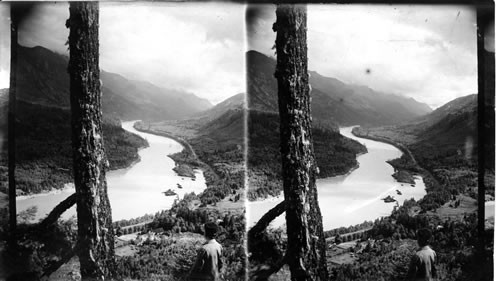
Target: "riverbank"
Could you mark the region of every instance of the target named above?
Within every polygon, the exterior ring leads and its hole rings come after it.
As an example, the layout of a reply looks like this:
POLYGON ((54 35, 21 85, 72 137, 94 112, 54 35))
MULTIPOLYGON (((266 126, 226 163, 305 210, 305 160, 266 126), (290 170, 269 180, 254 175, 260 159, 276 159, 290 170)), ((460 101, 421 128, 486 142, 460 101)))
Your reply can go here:
POLYGON ((32 194, 28 194, 20 195, 16 196, 16 201, 20 201, 33 198, 49 196, 64 193, 70 193, 75 191, 74 183, 66 183, 63 188, 59 189, 54 188, 50 190, 46 190, 39 193, 32 194))
MULTIPOLYGON (((277 195, 269 194, 262 196, 247 198, 249 202, 273 202, 280 198, 283 199, 283 192, 284 191, 280 190, 277 195)), ((345 173, 335 173, 334 172, 332 176, 323 177, 317 176, 317 179, 322 179, 340 177, 344 177, 349 175, 354 171, 359 168, 359 162, 356 161, 356 165, 351 168, 345 173)), ((366 152, 362 153, 358 153, 356 157, 357 157, 366 153, 366 152)))
MULTIPOLYGON (((60 120, 68 120, 67 112, 55 112, 51 114, 45 113, 39 116, 42 112, 30 112, 24 117, 37 122, 20 123, 20 134, 16 139, 18 147, 16 154, 16 187, 21 195, 32 195, 43 192, 51 192, 55 190, 64 188, 65 184, 73 182, 73 163, 70 131, 71 132, 70 124, 60 120), (33 124, 38 124, 36 128, 32 128, 33 124)), ((104 147, 109 165, 108 171, 112 171, 125 168, 138 161, 138 149, 148 145, 143 139, 128 132, 113 122, 103 122, 102 127, 104 142, 104 147)))
MULTIPOLYGON (((224 248, 223 258, 225 262, 225 266, 222 271, 226 278, 233 280, 239 280, 244 277, 245 270, 244 229, 243 201, 218 201, 213 204, 202 204, 203 199, 210 199, 212 192, 218 192, 217 187, 225 187, 220 183, 214 183, 214 188, 207 189, 207 185, 197 186, 201 181, 205 184, 205 179, 202 172, 197 169, 193 170, 196 176, 195 180, 178 176, 172 169, 176 164, 172 158, 167 156, 182 151, 186 151, 182 144, 173 139, 137 131, 139 135, 145 135, 151 146, 140 151, 141 161, 131 168, 112 172, 107 175, 109 197, 112 208, 115 226, 119 226, 122 215, 128 211, 140 214, 149 213, 154 213, 151 218, 134 225, 130 225, 122 220, 123 227, 122 232, 146 232, 150 236, 158 235, 176 238, 159 241, 148 239, 135 248, 133 256, 127 249, 123 251, 117 251, 121 256, 117 258, 117 268, 121 278, 146 279, 152 276, 157 276, 167 267, 177 272, 189 270, 189 266, 185 266, 186 259, 190 265, 196 256, 196 248, 202 244, 179 244, 179 236, 198 235, 201 239, 203 226, 207 221, 219 221, 221 234, 218 240, 224 248), (178 194, 177 198, 163 196, 161 192, 171 188, 178 194), (164 265, 165 257, 175 264, 164 265), (155 211, 140 211, 147 207, 155 211), (156 205, 160 202, 164 207, 156 205)), ((56 202, 57 198, 47 199, 61 194, 56 194, 32 199, 40 199, 44 203, 49 201, 56 202)), ((123 127, 134 131, 133 124, 125 123, 123 127)), ((230 199, 234 200, 238 195, 233 195, 230 199)), ((230 187, 231 181, 225 184, 230 187)), ((219 169, 226 167, 221 165, 219 169)))
MULTIPOLYGON (((280 124, 278 115, 273 113, 268 113, 250 110, 248 117, 248 155, 247 159, 248 169, 248 186, 247 197, 251 202, 270 196, 277 196, 283 188, 281 179, 282 175, 279 128, 280 124)), ((319 169, 319 173, 316 178, 326 178, 340 175, 344 175, 358 165, 356 158, 361 153, 366 152, 366 148, 360 143, 342 135, 336 130, 317 124, 311 128, 312 140, 316 164, 319 169)))
MULTIPOLYGON (((223 257, 225 264, 221 273, 229 280, 239 280, 244 278, 246 260, 244 245, 245 227, 244 206, 244 177, 245 169, 242 151, 243 143, 233 139, 218 139, 231 136, 225 135, 211 135, 206 131, 200 136, 194 128, 186 128, 184 121, 164 121, 166 122, 152 123, 142 130, 154 135, 174 136, 177 140, 181 139, 182 149, 177 153, 166 158, 173 161, 178 166, 185 164, 194 167, 201 167, 206 178, 206 187, 201 194, 189 194, 177 201, 173 208, 157 213, 147 228, 153 232, 162 232, 168 235, 178 233, 202 233, 203 224, 208 221, 219 221, 221 233, 218 240, 224 248, 223 257), (183 158, 187 163, 181 163, 183 158)), ((144 244, 141 249, 148 252, 139 253, 130 258, 136 261, 132 264, 126 264, 128 270, 146 272, 151 273, 157 271, 157 264, 164 263, 165 245, 152 245, 144 244), (134 265, 139 264, 138 260, 146 265, 136 269, 134 265), (154 258, 161 255, 158 261, 154 258)), ((174 250, 184 261, 186 257, 196 257, 195 252, 186 252, 187 247, 181 247, 174 250)), ((172 259, 170 250, 167 255, 172 259)), ((244 136, 242 131, 238 136, 244 136)))
MULTIPOLYGON (((16 200, 23 200, 36 197, 52 195, 62 193, 66 193, 71 191, 75 191, 74 182, 69 182, 63 184, 62 188, 51 187, 50 189, 45 189, 35 193, 28 193, 23 191, 19 189, 16 189, 16 200)), ((129 169, 141 161, 141 156, 137 152, 137 155, 130 157, 128 161, 120 166, 115 166, 106 170, 106 173, 112 172, 116 171, 129 169)), ((146 141, 146 145, 143 145, 137 148, 139 152, 139 150, 149 147, 149 145, 146 141)))
POLYGON ((427 190, 427 194, 420 203, 422 208, 426 211, 433 211, 440 207, 448 201, 461 194, 476 197, 477 193, 478 176, 477 171, 474 166, 463 161, 452 155, 446 154, 440 154, 441 148, 425 149, 421 147, 426 145, 418 141, 415 136, 409 135, 406 131, 391 127, 382 127, 378 128, 364 129, 360 128, 352 132, 366 139, 375 139, 389 143, 397 144, 405 153, 401 158, 390 161, 391 165, 400 170, 405 170, 411 173, 417 173, 422 175, 426 184, 427 190), (419 157, 420 164, 416 159, 415 155, 419 157), (457 161, 450 160, 450 157, 454 157, 457 161))
POLYGON ((361 138, 372 140, 385 143, 394 146, 403 152, 403 154, 407 154, 416 165, 417 162, 410 150, 404 145, 387 138, 375 136, 369 134, 368 131, 363 131, 361 127, 359 126, 353 128, 351 132, 354 136, 361 138))
MULTIPOLYGON (((141 160, 131 167, 107 172, 108 196, 112 206, 112 216, 115 221, 140 217, 146 214, 153 214, 166 209, 170 209, 177 197, 165 197, 162 192, 173 188, 180 199, 186 194, 194 193, 199 194, 206 190, 205 178, 200 170, 194 170, 195 179, 178 176, 172 169, 175 167, 175 162, 167 155, 179 152, 184 148, 181 144, 172 139, 136 131, 133 127, 133 122, 123 122, 123 128, 132 133, 140 135, 147 139, 150 145, 140 150, 139 155, 141 160)), ((62 191, 52 191, 39 196, 28 196, 17 200, 19 212, 33 206, 37 206, 38 210, 35 221, 42 218, 53 209, 56 205, 74 192, 74 188, 67 188, 62 191)), ((64 213, 63 218, 68 219, 77 212, 74 208, 64 213)))
POLYGON ((244 195, 244 180, 245 168, 242 148, 244 144, 235 139, 226 139, 218 134, 212 135, 206 133, 202 134, 198 133, 201 125, 192 120, 186 120, 184 121, 168 121, 148 124, 142 123, 137 123, 133 126, 141 131, 160 136, 171 137, 183 145, 184 149, 179 152, 169 156, 174 160, 177 166, 186 165, 193 169, 197 168, 202 169, 206 180, 207 189, 199 196, 203 206, 216 205, 225 199, 241 203, 241 212, 243 212, 244 205, 243 201, 244 195))
MULTIPOLYGON (((407 270, 398 273, 398 269, 407 267, 406 260, 414 254, 415 248, 408 250, 400 242, 410 239, 414 245, 415 233, 424 226, 433 232, 432 248, 438 253, 442 264, 438 271, 443 280, 454 280, 458 276, 469 276, 463 280, 471 280, 486 272, 492 272, 494 216, 494 201, 485 203, 485 230, 486 252, 476 252, 477 246, 477 200, 473 197, 478 191, 472 187, 477 186, 478 175, 470 166, 450 166, 442 163, 437 154, 428 154, 435 162, 425 162, 426 158, 421 156, 422 143, 413 144, 408 148, 399 142, 389 139, 360 133, 353 129, 353 134, 359 137, 389 143, 398 147, 404 153, 401 157, 387 162, 399 172, 404 172, 410 174, 420 174, 425 178, 427 194, 420 200, 409 201, 393 211, 390 215, 375 222, 372 229, 365 236, 361 237, 361 241, 368 239, 371 247, 362 249, 358 252, 356 246, 351 249, 359 259, 347 265, 343 264, 333 264, 331 270, 337 274, 334 278, 342 275, 354 280, 363 279, 378 279, 387 277, 387 271, 393 278, 399 276, 403 279, 407 270), (422 160, 430 170, 423 168, 416 160, 413 153, 422 160), (456 256, 461 256, 462 262, 456 262, 456 256), (373 268, 371 272, 366 270, 373 268)), ((399 136, 393 132, 386 132, 390 136, 399 136)), ((331 260, 340 260, 340 254, 338 259, 334 256, 330 256, 331 260)), ((367 242, 361 242, 355 244, 360 245, 367 242)))
POLYGON ((427 192, 435 188, 440 186, 440 184, 431 172, 421 166, 416 160, 412 152, 403 144, 387 138, 378 136, 370 135, 369 131, 365 131, 360 127, 356 127, 352 129, 352 134, 360 138, 368 139, 385 143, 392 145, 399 149, 403 153, 400 157, 386 161, 397 171, 392 175, 398 182, 415 184, 410 179, 409 174, 412 178, 417 175, 422 175, 425 184, 427 192))
MULTIPOLYGON (((394 168, 385 161, 402 156, 402 151, 391 145, 370 140, 366 141, 359 139, 351 133, 352 127, 347 128, 341 128, 341 132, 345 137, 352 138, 361 143, 365 142, 368 152, 357 156, 359 167, 344 175, 317 180, 318 199, 323 217, 324 230, 330 230, 342 227, 347 227, 362 224, 366 221, 372 221, 391 214, 395 206, 402 205, 404 201, 412 199, 418 200, 425 195, 426 189, 422 177, 416 177, 415 185, 396 182, 392 176, 394 168), (385 203, 382 199, 390 195, 396 199, 394 203, 385 203)), ((283 200, 283 196, 257 201, 248 202, 248 226, 250 227, 265 213, 283 200)), ((278 218, 270 225, 275 228, 280 227, 285 223, 284 216, 278 218)))
POLYGON ((138 131, 150 134, 169 138, 175 140, 183 146, 183 150, 179 152, 173 154, 167 155, 175 161, 176 165, 173 169, 179 176, 183 176, 193 178, 194 176, 194 170, 201 168, 206 178, 210 178, 217 177, 217 175, 210 166, 199 159, 195 151, 189 142, 183 138, 174 134, 162 131, 151 129, 151 125, 146 127, 146 123, 139 121, 134 124, 133 128, 138 131))
MULTIPOLYGON (((62 188, 51 187, 50 189, 46 189, 41 191, 37 193, 27 193, 21 190, 17 189, 15 193, 21 194, 16 196, 16 201, 20 201, 28 199, 31 199, 39 197, 49 196, 64 193, 70 193, 75 192, 74 182, 68 182, 63 184, 62 188)), ((141 161, 141 158, 138 152, 142 149, 149 147, 149 143, 143 139, 143 141, 139 141, 140 145, 136 147, 136 154, 129 157, 125 163, 115 165, 111 167, 106 171, 107 173, 115 171, 124 170, 128 169, 132 167, 141 161)))
POLYGON ((186 149, 188 149, 190 154, 194 156, 195 159, 198 159, 197 155, 192 147, 187 141, 180 137, 170 133, 162 131, 162 132, 156 131, 158 130, 151 129, 151 125, 149 124, 148 128, 145 128, 146 125, 147 124, 141 121, 136 121, 132 127, 138 131, 146 133, 164 137, 172 139, 179 143, 186 149))
POLYGON ((418 163, 414 157, 411 151, 404 145, 386 138, 374 136, 370 135, 368 131, 363 131, 362 127, 356 127, 352 129, 352 134, 360 138, 362 138, 381 142, 389 144, 399 149, 403 154, 401 157, 387 161, 396 171, 393 176, 398 182, 414 184, 412 176, 425 173, 426 172, 418 163))

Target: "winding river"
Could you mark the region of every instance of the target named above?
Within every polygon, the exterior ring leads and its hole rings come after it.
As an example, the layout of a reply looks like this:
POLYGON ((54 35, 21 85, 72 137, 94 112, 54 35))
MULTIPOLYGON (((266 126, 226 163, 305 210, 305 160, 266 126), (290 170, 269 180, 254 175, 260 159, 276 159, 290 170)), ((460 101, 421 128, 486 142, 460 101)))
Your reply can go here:
MULTIPOLYGON (((123 129, 140 136, 148 141, 149 147, 139 150, 140 161, 127 168, 107 172, 106 176, 113 220, 129 219, 171 208, 176 196, 165 196, 162 192, 172 188, 181 199, 185 194, 193 192, 200 193, 206 188, 205 179, 200 169, 195 171, 196 178, 192 180, 191 178, 178 176, 173 170, 175 163, 168 155, 182 151, 182 145, 174 140, 169 138, 141 132, 134 129, 133 125, 136 121, 122 122, 123 129), (183 187, 178 189, 178 184, 183 187)), ((38 209, 35 220, 45 217, 56 205, 74 192, 74 187, 68 184, 64 189, 52 192, 30 196, 20 196, 16 198, 18 212, 36 205, 38 209)), ((64 213, 63 218, 69 218, 76 215, 76 208, 74 207, 64 213)))
MULTIPOLYGON (((400 205, 407 199, 413 198, 417 200, 425 196, 425 188, 421 177, 417 177, 415 186, 398 183, 392 178, 393 168, 385 161, 402 156, 402 152, 392 145, 355 137, 351 132, 352 126, 340 129, 341 134, 358 141, 367 147, 368 153, 358 156, 359 168, 346 175, 317 180, 319 202, 323 217, 323 223, 326 230, 360 223, 389 215, 397 203, 386 203, 380 199, 389 195, 394 197, 400 205), (397 190, 402 194, 398 195, 397 190)), ((139 151, 140 161, 128 168, 111 171, 107 173, 108 192, 112 208, 112 215, 114 220, 128 219, 170 208, 177 196, 165 196, 162 192, 172 188, 182 198, 184 194, 192 192, 200 193, 206 188, 205 179, 201 171, 197 170, 195 180, 177 175, 172 169, 176 164, 167 155, 182 151, 182 145, 172 139, 137 131, 133 127, 134 121, 121 123, 124 129, 147 139, 150 146, 139 151), (181 185, 182 189, 177 188, 177 184, 181 185)), ((43 194, 17 197, 18 213, 32 206, 37 206, 38 210, 35 217, 35 221, 45 217, 56 205, 74 192, 74 187, 68 184, 64 189, 43 194)), ((252 226, 263 214, 283 200, 283 196, 247 203, 248 226, 252 226)), ((487 202, 486 207, 486 218, 494 215, 494 202, 487 202)), ((285 224, 284 215, 275 220, 271 226, 278 227, 285 224)), ((77 214, 74 206, 62 216, 67 219, 77 214)))
MULTIPOLYGON (((392 176, 394 169, 385 161, 400 157, 403 153, 394 146, 385 143, 359 138, 351 133, 353 127, 340 128, 340 133, 365 145, 368 152, 357 157, 360 166, 350 173, 345 175, 317 180, 318 196, 323 219, 323 226, 325 230, 358 224, 365 221, 374 220, 380 217, 389 215, 397 204, 403 205, 404 200, 413 198, 417 200, 426 195, 425 186, 420 176, 415 179, 416 185, 402 184, 395 181, 392 176), (388 195, 393 196, 397 203, 385 203, 382 199, 388 195), (397 190, 402 194, 398 195, 397 190)), ((249 226, 255 224, 258 219, 270 209, 283 200, 283 195, 269 199, 247 203, 247 209, 249 226)), ((277 228, 285 224, 284 214, 273 221, 272 226, 277 228)))

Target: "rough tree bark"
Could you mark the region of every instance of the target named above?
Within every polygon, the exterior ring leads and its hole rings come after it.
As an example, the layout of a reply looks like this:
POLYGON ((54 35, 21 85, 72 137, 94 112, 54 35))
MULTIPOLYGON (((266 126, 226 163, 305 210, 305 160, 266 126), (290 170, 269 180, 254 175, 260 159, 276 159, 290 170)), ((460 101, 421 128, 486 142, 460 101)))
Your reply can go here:
POLYGON ((113 275, 115 267, 114 254, 114 242, 111 213, 111 209, 107 193, 107 186, 105 176, 105 167, 107 162, 104 151, 102 132, 101 91, 100 81, 98 27, 99 11, 97 2, 70 2, 70 17, 66 26, 70 28, 69 41, 70 58, 69 60, 68 71, 70 75, 70 82, 72 122, 72 134, 74 175, 77 198, 78 242, 78 252, 83 280, 102 280, 113 275))
POLYGON ((478 64, 478 200, 478 250, 482 253, 484 253, 485 245, 484 241, 485 227, 485 187, 484 182, 485 164, 483 150, 484 152, 484 122, 485 124, 484 115, 484 104, 485 100, 484 85, 484 58, 483 54, 485 45, 484 46, 485 25, 484 17, 484 10, 479 7, 476 15, 477 19, 477 42, 478 64))
POLYGON ((287 204, 286 219, 288 243, 287 250, 287 262, 290 268, 292 280, 327 280, 327 273, 325 251, 325 242, 322 223, 322 218, 317 199, 317 193, 315 181, 317 168, 314 157, 311 136, 311 101, 308 71, 307 44, 307 23, 306 6, 300 5, 279 4, 276 11, 277 20, 273 27, 277 33, 276 42, 277 64, 275 75, 278 83, 278 87, 282 165, 284 194, 287 204))
POLYGON ((479 255, 483 257, 486 249, 485 210, 485 175, 487 168, 487 159, 486 155, 491 152, 489 150, 494 149, 494 121, 488 121, 487 117, 494 119, 495 109, 495 59, 489 56, 485 40, 486 32, 489 25, 494 24, 494 20, 495 16, 493 3, 485 3, 476 5, 477 41, 478 75, 478 118, 477 120, 478 128, 477 142, 478 150, 478 223, 477 227, 478 231, 478 245, 477 249, 481 254, 479 255))

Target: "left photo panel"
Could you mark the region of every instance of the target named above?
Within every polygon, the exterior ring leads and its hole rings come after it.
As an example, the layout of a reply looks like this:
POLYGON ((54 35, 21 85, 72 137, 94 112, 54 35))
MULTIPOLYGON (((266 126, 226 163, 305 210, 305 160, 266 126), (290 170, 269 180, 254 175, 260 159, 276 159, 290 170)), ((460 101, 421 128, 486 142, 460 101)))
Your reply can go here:
POLYGON ((1 236, 0 279, 33 280, 46 276, 51 280, 76 280, 87 278, 126 280, 244 280, 246 273, 245 229, 245 60, 244 5, 224 3, 154 3, 148 2, 114 3, 81 2, 59 3, 0 3, 0 202, 1 236))

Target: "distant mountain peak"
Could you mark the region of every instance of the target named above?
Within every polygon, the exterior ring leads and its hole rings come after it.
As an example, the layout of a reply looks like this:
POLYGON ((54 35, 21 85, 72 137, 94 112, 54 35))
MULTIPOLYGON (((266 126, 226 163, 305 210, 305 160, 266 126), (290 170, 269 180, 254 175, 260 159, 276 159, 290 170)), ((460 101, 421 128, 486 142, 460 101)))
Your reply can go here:
MULTIPOLYGON (((401 95, 389 94, 376 91, 365 85, 347 84, 336 78, 325 76, 311 69, 309 81, 312 86, 312 109, 313 121, 334 123, 345 126, 350 125, 386 125, 409 120, 429 113, 432 109, 427 105, 410 98, 401 95)), ((277 60, 253 50, 247 52, 248 90, 248 103, 249 109, 261 111, 278 112, 277 99, 277 85, 274 75, 277 60)))
POLYGON ((196 117, 203 117, 208 119, 206 120, 214 120, 220 117, 224 114, 229 111, 243 109, 245 106, 245 93, 240 93, 226 99, 207 110, 198 113, 193 116, 196 117))
MULTIPOLYGON (((185 91, 161 88, 147 81, 136 81, 130 80, 121 75, 101 70, 101 79, 103 83, 103 112, 120 118, 124 120, 143 119, 157 120, 174 119, 181 119, 212 107, 210 102, 185 91)), ((19 46, 18 71, 18 96, 20 100, 45 106, 69 108, 69 78, 67 70, 68 57, 54 52, 41 46, 29 47, 19 46)))

